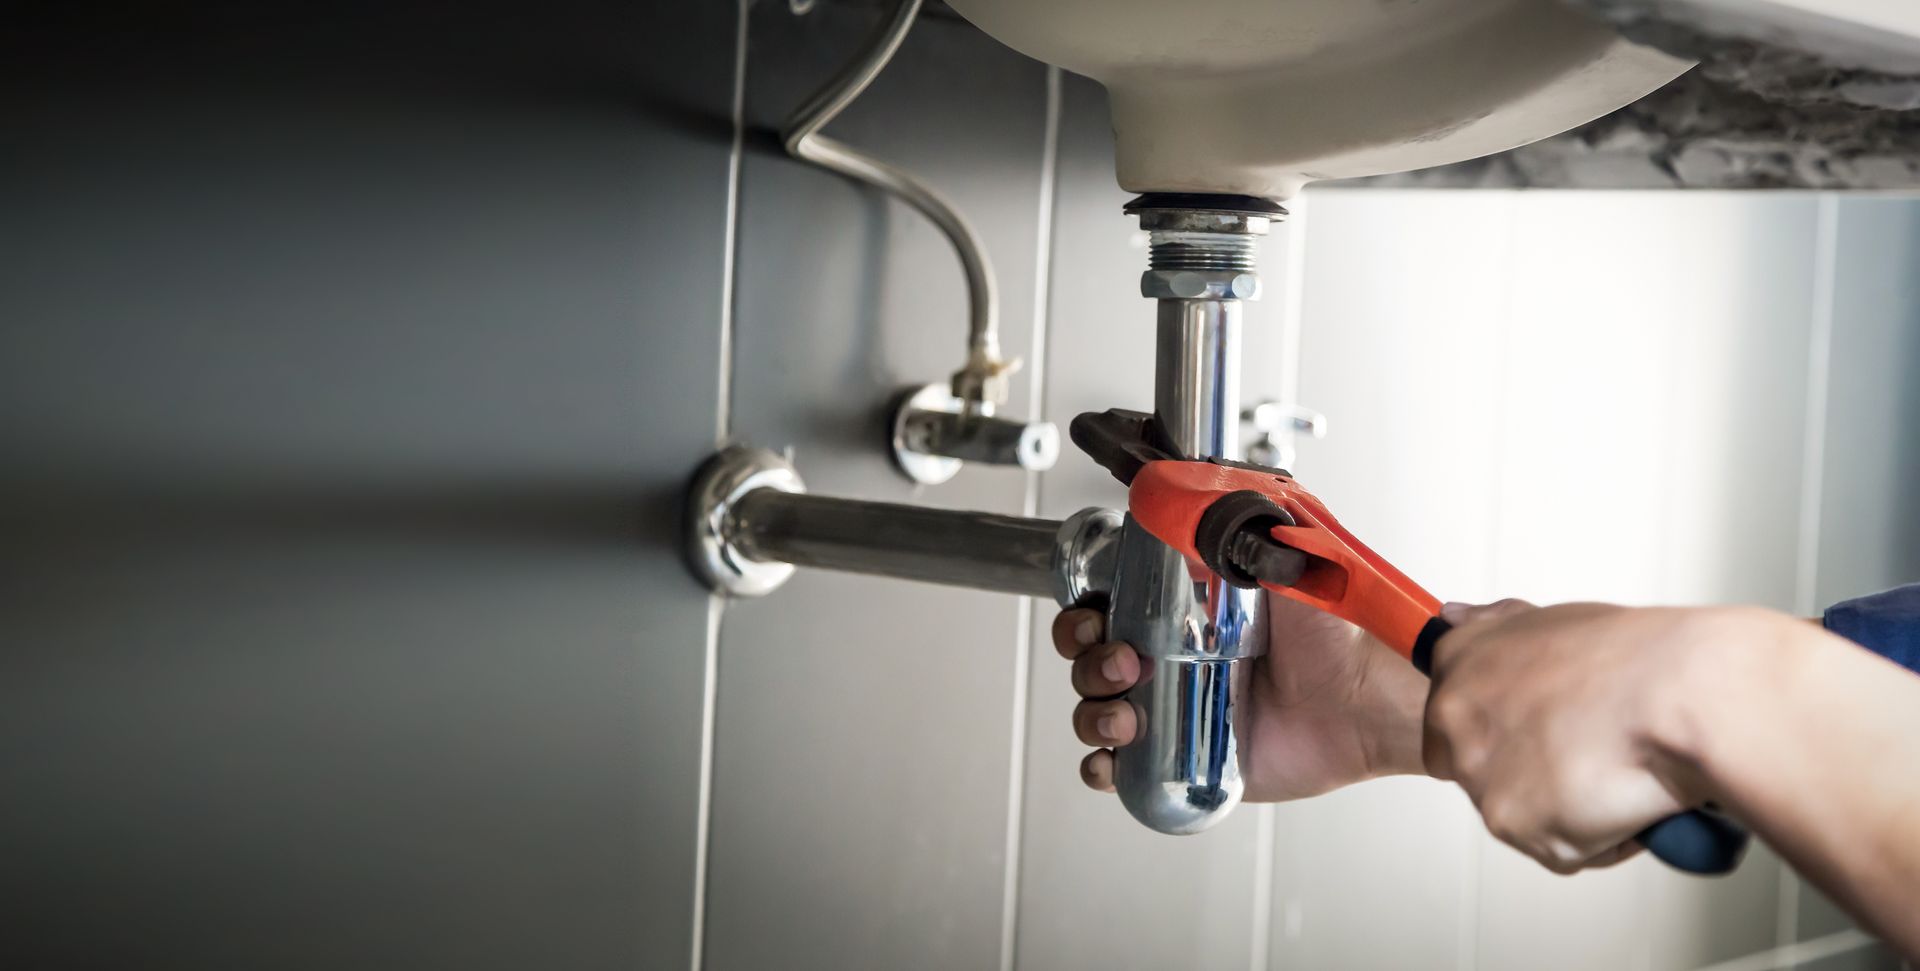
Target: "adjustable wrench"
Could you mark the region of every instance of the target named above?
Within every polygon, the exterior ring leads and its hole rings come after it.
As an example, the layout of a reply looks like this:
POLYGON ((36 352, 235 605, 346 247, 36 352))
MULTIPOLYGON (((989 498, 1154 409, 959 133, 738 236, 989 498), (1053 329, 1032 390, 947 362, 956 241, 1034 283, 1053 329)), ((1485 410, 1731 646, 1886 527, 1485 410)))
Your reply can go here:
MULTIPOLYGON (((1452 627, 1438 615, 1442 603, 1347 531, 1323 504, 1285 471, 1238 462, 1188 459, 1167 450, 1149 415, 1119 411, 1081 415, 1071 426, 1072 440, 1129 487, 1129 513, 1149 533, 1184 556, 1192 569, 1209 571, 1235 586, 1264 589, 1346 619, 1409 659, 1419 671, 1430 676, 1434 646, 1452 627)), ((1635 838, 1657 858, 1680 871, 1705 875, 1725 874, 1736 868, 1751 840, 1748 831, 1710 806, 1675 814, 1644 829, 1635 838)))

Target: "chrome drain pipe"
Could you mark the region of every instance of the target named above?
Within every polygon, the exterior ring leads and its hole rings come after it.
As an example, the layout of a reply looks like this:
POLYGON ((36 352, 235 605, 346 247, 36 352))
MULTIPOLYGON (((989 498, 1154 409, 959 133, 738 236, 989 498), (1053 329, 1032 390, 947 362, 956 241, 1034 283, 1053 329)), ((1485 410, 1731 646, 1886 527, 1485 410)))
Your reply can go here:
MULTIPOLYGON (((1133 743, 1116 749, 1115 784, 1124 805, 1139 822, 1169 835, 1197 833, 1222 820, 1242 799, 1241 705, 1251 660, 1267 651, 1265 596, 1194 571, 1179 553, 1159 542, 1128 517, 1121 536, 1108 624, 1113 638, 1131 644, 1142 658, 1142 680, 1127 694, 1142 729, 1133 743)), ((1127 207, 1151 235, 1150 267, 1142 277, 1142 295, 1157 299, 1155 421, 1176 451, 1190 458, 1241 459, 1239 377, 1243 301, 1258 296, 1254 247, 1281 210, 1264 201, 1162 195, 1141 197, 1127 207)))
POLYGON ((747 556, 766 561, 1024 595, 1052 597, 1053 586, 1052 562, 1061 522, 762 490, 743 497, 738 507, 736 540, 747 556))
POLYGON ((767 450, 735 447, 717 454, 695 477, 687 518, 689 559, 694 571, 714 589, 739 597, 771 593, 800 566, 1052 599, 1063 606, 1092 602, 1107 595, 1121 523, 1119 512, 1091 508, 1062 521, 810 495, 791 464, 767 450))

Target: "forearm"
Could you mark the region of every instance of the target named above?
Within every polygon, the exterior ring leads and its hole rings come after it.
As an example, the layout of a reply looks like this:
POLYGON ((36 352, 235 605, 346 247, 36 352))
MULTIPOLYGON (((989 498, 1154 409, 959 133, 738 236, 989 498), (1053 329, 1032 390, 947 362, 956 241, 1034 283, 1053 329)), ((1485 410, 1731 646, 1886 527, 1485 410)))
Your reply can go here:
POLYGON ((1400 775, 1427 775, 1423 755, 1423 722, 1429 687, 1429 680, 1404 659, 1369 635, 1364 635, 1370 646, 1365 686, 1353 707, 1367 747, 1369 775, 1373 777, 1400 775))
POLYGON ((1688 675, 1694 724, 1680 728, 1681 744, 1711 795, 1745 821, 1805 877, 1910 957, 1920 953, 1920 677, 1816 627, 1778 615, 1756 611, 1724 611, 1710 621, 1726 628, 1688 675))

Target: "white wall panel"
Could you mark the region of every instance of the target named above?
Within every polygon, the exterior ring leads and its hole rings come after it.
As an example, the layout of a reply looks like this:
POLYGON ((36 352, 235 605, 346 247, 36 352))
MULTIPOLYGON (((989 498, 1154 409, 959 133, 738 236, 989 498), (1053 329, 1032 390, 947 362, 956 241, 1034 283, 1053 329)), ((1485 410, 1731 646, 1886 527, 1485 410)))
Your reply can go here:
MULTIPOLYGON (((1815 205, 1811 197, 1524 194, 1321 193, 1310 200, 1301 394, 1329 414, 1332 437, 1303 448, 1301 475, 1348 524, 1444 599, 1595 599, 1635 603, 1747 602, 1790 607, 1795 582, 1807 344, 1813 295, 1815 205)), ((1761 851, 1731 880, 1694 881, 1643 860, 1611 872, 1559 879, 1492 841, 1470 815, 1463 823, 1477 846, 1461 880, 1476 900, 1454 924, 1452 951, 1472 967, 1690 967, 1772 946, 1777 927, 1778 863, 1761 851)), ((1315 895, 1288 906, 1285 824, 1277 841, 1275 966, 1290 946, 1319 958, 1431 955, 1448 944, 1437 928, 1360 941, 1334 917, 1338 943, 1311 951, 1312 907, 1351 893, 1364 914, 1365 871, 1405 864, 1411 851, 1367 855, 1359 831, 1320 820, 1319 843, 1352 839, 1354 851, 1299 879, 1315 895)), ((1459 865, 1444 847, 1419 860, 1429 868, 1459 865)), ((1319 807, 1282 807, 1280 818, 1314 819, 1319 807)))
MULTIPOLYGON (((1506 420, 1499 581, 1503 589, 1542 602, 1585 599, 1638 603, 1753 603, 1789 609, 1796 575, 1807 342, 1813 310, 1816 204, 1812 197, 1646 194, 1525 195, 1517 232, 1506 420)), ((1759 852, 1733 878, 1699 882, 1640 859, 1613 873, 1564 881, 1540 871, 1489 865, 1482 925, 1487 967, 1532 967, 1569 951, 1596 968, 1635 964, 1677 969, 1731 958, 1775 943, 1778 863, 1759 852), (1527 900, 1560 900, 1563 886, 1586 906, 1551 907, 1520 921, 1527 900)))
MULTIPOLYGON (((1494 421, 1499 411, 1514 197, 1503 194, 1324 193, 1311 196, 1306 209, 1300 371, 1302 401, 1328 414, 1330 433, 1324 441, 1302 443, 1297 474, 1356 534, 1443 599, 1485 600, 1497 593, 1491 581, 1497 498, 1488 487, 1500 455, 1494 421)), ((1478 819, 1457 788, 1410 779, 1380 782, 1276 810, 1272 968, 1446 967, 1471 958, 1478 819), (1391 899, 1392 932, 1381 933, 1382 906, 1391 899)))

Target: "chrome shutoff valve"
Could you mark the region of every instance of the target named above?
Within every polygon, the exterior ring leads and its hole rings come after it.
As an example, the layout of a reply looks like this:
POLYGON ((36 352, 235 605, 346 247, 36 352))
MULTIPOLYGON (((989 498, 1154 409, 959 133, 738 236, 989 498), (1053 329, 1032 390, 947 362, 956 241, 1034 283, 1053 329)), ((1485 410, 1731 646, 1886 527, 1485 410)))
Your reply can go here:
POLYGON ((990 402, 968 402, 954 395, 949 384, 937 383, 906 393, 895 410, 892 426, 892 449, 897 465, 908 477, 921 484, 940 484, 952 479, 966 462, 1015 467, 1031 471, 1051 470, 1059 455, 1059 432, 1052 422, 1028 421, 997 416, 990 402))

